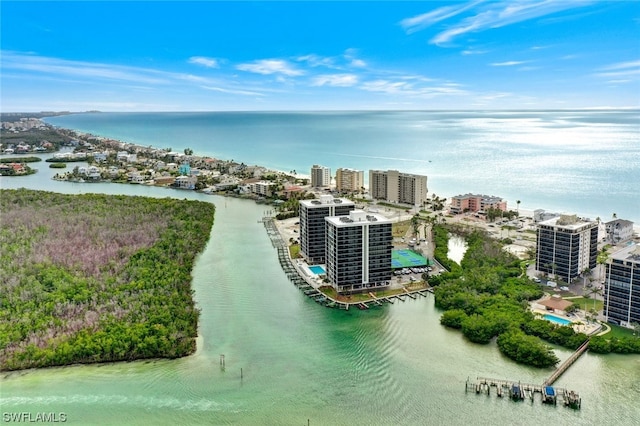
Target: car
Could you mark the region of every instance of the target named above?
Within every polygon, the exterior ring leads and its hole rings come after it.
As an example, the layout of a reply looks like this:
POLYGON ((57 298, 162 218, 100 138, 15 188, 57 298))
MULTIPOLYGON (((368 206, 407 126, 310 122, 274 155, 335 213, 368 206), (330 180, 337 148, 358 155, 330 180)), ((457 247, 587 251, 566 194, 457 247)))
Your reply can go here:
POLYGON ((532 280, 537 283, 540 283, 541 282, 540 278, 536 277, 533 277, 532 280))
POLYGON ((562 286, 561 285, 560 290, 565 291, 569 291, 569 288, 566 286, 562 286))
POLYGON ((547 281, 546 286, 554 288, 557 287, 557 283, 553 281, 547 281))

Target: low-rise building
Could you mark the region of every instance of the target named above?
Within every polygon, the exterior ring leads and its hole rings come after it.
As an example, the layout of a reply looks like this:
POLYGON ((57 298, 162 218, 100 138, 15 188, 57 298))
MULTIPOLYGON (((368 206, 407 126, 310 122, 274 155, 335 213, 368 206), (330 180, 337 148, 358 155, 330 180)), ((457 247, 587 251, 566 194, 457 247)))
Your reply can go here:
POLYGON ((471 212, 486 211, 491 208, 503 211, 507 211, 507 203, 501 197, 494 196, 475 194, 468 193, 468 194, 454 196, 451 200, 450 213, 457 214, 465 212, 471 212))
POLYGON ((622 219, 615 219, 605 223, 606 239, 613 244, 617 244, 623 242, 628 241, 633 238, 634 232, 634 222, 622 219))

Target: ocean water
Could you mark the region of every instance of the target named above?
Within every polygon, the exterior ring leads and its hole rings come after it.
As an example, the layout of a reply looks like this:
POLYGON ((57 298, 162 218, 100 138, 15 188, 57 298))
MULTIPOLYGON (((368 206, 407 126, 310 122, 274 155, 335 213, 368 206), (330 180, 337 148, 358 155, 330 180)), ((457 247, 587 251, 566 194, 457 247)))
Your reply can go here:
MULTIPOLYGON (((508 399, 465 392, 465 379, 480 376, 540 384, 553 370, 521 366, 501 355, 494 343, 478 345, 468 342, 460 333, 439 325, 440 311, 435 307, 432 295, 365 311, 338 311, 319 306, 292 285, 278 263, 277 254, 260 220, 267 208, 251 201, 143 185, 71 183, 51 180, 56 171, 43 162, 33 164, 39 172, 29 176, 0 179, 1 188, 31 188, 75 194, 84 192, 185 198, 211 202, 216 204, 215 220, 209 243, 194 265, 192 284, 197 305, 201 310, 196 354, 177 360, 157 360, 34 370, 0 374, 0 405, 3 416, 44 413, 65 414, 66 424, 73 425, 384 425, 542 425, 636 425, 640 414, 640 356, 584 354, 559 380, 556 385, 580 392, 583 409, 576 411, 560 406, 542 405, 539 394, 534 401, 513 402, 508 399), (227 368, 221 369, 219 359, 224 354, 227 368)), ((556 354, 565 360, 571 352, 557 347, 556 354)))
POLYGON ((172 149, 179 152, 191 147, 196 154, 266 166, 273 169, 308 175, 313 163, 330 167, 333 175, 339 166, 364 170, 367 181, 369 169, 391 169, 427 175, 429 191, 447 197, 469 192, 501 196, 514 208, 519 199, 523 210, 545 209, 607 220, 614 214, 640 223, 640 110, 628 111, 485 111, 463 112, 441 111, 379 112, 290 112, 106 113, 81 114, 47 118, 49 123, 141 145, 172 149))

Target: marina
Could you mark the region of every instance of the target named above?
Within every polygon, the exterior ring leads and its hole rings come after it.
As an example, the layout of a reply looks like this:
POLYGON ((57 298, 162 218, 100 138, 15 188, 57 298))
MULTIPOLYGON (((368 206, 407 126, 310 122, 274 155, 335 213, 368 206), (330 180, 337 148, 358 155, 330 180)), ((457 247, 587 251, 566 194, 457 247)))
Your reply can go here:
POLYGON ((563 388, 543 384, 539 385, 506 380, 479 377, 474 381, 468 378, 465 384, 465 392, 474 392, 477 394, 483 394, 490 395, 493 388, 498 397, 508 396, 511 400, 516 401, 530 400, 532 402, 537 399, 535 395, 539 394, 542 403, 556 405, 559 399, 562 404, 568 408, 581 409, 581 398, 577 392, 563 388))

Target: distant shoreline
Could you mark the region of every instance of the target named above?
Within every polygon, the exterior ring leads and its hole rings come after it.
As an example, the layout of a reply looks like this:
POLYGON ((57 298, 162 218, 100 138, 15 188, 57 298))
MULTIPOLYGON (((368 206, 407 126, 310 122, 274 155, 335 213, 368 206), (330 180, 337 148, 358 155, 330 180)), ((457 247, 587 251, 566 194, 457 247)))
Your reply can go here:
MULTIPOLYGON (((548 212, 553 212, 571 214, 576 214, 581 217, 587 217, 593 220, 600 216, 602 222, 610 221, 609 214, 588 214, 578 211, 581 209, 556 209, 524 205, 520 205, 519 210, 522 214, 528 214, 533 215, 533 210, 542 209, 548 212)), ((542 111, 546 112, 561 111, 622 111, 626 112, 633 111, 640 111, 640 109, 634 108, 596 109, 592 108, 584 109, 579 109, 571 108, 569 109, 556 109, 542 110, 538 109, 500 110, 489 110, 492 112, 529 112, 542 111)), ((303 114, 317 112, 319 111, 167 111, 159 113, 234 113, 240 112, 259 113, 298 113, 303 114)), ((330 110, 318 112, 336 113, 347 112, 353 113, 398 112, 404 112, 401 110, 375 110, 353 111, 330 110)), ((408 110, 406 111, 425 112, 458 112, 462 113, 469 112, 482 112, 486 110, 471 109, 473 110, 408 110)), ((105 136, 102 137, 140 148, 149 148, 141 143, 125 142, 105 136)), ((275 168, 262 164, 255 164, 266 168, 270 171, 286 174, 290 174, 290 172, 279 168, 275 168)), ((507 202, 511 210, 516 210, 514 200, 504 198, 507 202)), ((296 177, 304 179, 310 179, 310 175, 305 173, 296 173, 296 177)), ((640 232, 640 223, 633 224, 636 232, 640 232)), ((60 127, 80 133, 91 134, 66 127, 60 126, 60 127)), ((131 112, 111 112, 107 111, 103 113, 131 114, 131 112)), ((453 195, 454 196, 459 194, 452 193, 445 196, 449 201, 453 195)), ((69 115, 85 114, 90 112, 73 112, 69 115)), ((151 113, 155 114, 157 112, 133 112, 134 113, 151 113)), ((213 158, 215 157, 204 156, 201 158, 213 158)), ((369 189, 369 185, 365 185, 365 188, 369 189)))

